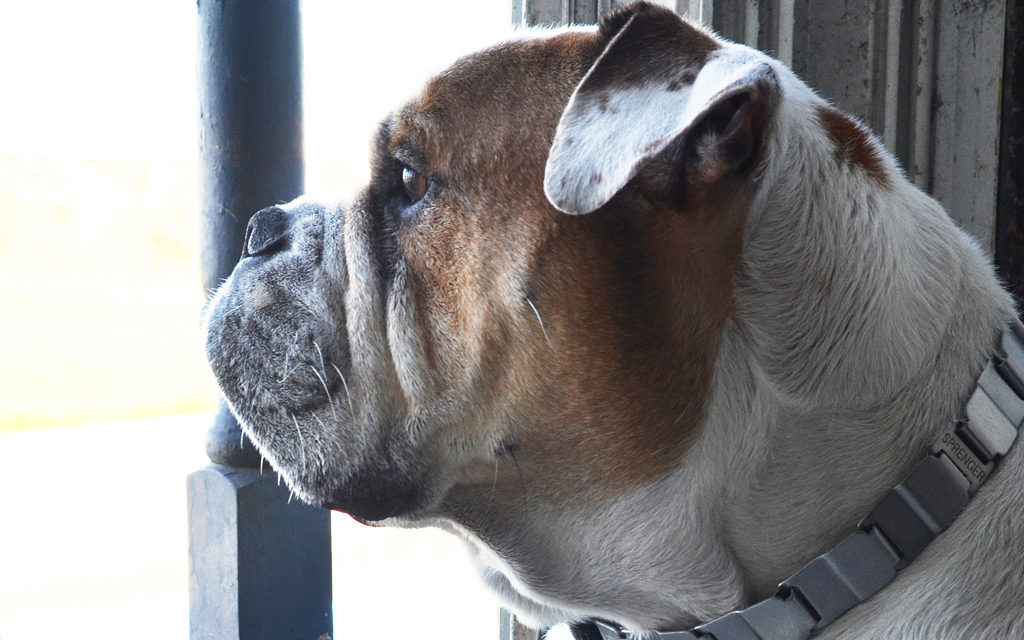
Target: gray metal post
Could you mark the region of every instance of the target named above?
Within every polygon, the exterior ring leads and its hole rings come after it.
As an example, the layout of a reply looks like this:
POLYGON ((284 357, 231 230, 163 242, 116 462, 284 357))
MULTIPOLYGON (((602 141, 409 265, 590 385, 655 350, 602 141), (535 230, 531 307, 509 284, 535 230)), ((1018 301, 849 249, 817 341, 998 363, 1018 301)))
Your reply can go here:
MULTIPOLYGON (((330 526, 329 512, 289 500, 289 493, 273 472, 260 473, 258 455, 222 402, 207 438, 207 452, 213 464, 188 476, 190 591, 190 637, 194 640, 319 640, 332 634, 330 526)), ((300 18, 298 0, 199 0, 199 75, 203 205, 202 262, 203 285, 209 293, 228 275, 239 258, 248 218, 260 208, 297 197, 303 190, 300 18)))

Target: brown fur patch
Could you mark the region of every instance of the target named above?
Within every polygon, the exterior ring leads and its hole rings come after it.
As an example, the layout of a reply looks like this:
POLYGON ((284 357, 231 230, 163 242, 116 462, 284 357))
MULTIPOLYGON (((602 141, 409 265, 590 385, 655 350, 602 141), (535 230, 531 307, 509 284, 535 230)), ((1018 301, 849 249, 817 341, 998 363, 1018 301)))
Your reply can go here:
POLYGON ((551 39, 511 43, 466 58, 428 84, 421 97, 397 114, 388 148, 403 148, 424 159, 426 175, 442 186, 416 221, 397 230, 399 247, 417 284, 417 303, 437 358, 437 373, 464 413, 452 425, 451 440, 507 442, 514 461, 481 460, 467 468, 449 498, 449 505, 486 505, 487 510, 518 508, 521 493, 555 503, 581 499, 600 500, 637 488, 673 470, 700 430, 708 402, 721 331, 732 312, 733 281, 750 193, 736 183, 701 185, 682 212, 633 194, 622 196, 592 215, 568 216, 551 207, 543 193, 544 166, 558 120, 567 99, 607 43, 599 33, 569 33, 551 39))
POLYGON ((601 73, 591 75, 587 82, 587 91, 599 91, 609 86, 624 87, 640 84, 664 83, 672 92, 693 83, 697 72, 719 45, 710 35, 697 26, 680 20, 679 16, 664 7, 643 2, 635 2, 604 18, 599 31, 608 40, 618 37, 619 41, 605 52, 600 64, 601 73), (634 54, 639 50, 646 52, 642 57, 634 54))
POLYGON ((836 159, 841 163, 850 163, 860 167, 871 177, 883 186, 888 187, 891 183, 890 177, 887 173, 879 151, 871 138, 870 132, 861 124, 839 111, 830 107, 818 106, 817 111, 818 121, 830 139, 836 146, 836 159))
POLYGON ((733 311, 733 278, 741 247, 742 229, 750 202, 742 185, 719 183, 705 187, 683 212, 625 197, 587 218, 567 218, 558 236, 551 239, 550 252, 567 259, 547 266, 537 275, 541 286, 552 289, 539 303, 555 353, 548 387, 560 393, 538 418, 555 418, 556 439, 549 433, 534 434, 543 441, 532 444, 543 452, 532 471, 547 480, 549 492, 559 493, 563 499, 580 499, 563 479, 551 478, 550 462, 557 459, 565 468, 556 472, 588 479, 592 491, 618 493, 639 487, 672 470, 700 432, 709 400, 721 331, 733 311))

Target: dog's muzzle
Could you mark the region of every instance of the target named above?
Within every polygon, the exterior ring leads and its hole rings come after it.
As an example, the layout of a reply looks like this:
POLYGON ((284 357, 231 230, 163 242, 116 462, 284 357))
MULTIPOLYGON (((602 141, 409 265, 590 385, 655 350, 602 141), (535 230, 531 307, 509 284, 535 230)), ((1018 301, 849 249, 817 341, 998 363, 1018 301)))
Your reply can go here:
MULTIPOLYGON (((209 304, 205 317, 208 358, 226 400, 257 448, 304 501, 345 512, 367 523, 410 513, 425 501, 424 486, 430 479, 399 429, 389 427, 390 414, 374 406, 361 381, 364 372, 354 370, 347 301, 350 281, 346 262, 344 222, 349 211, 307 200, 262 209, 252 216, 247 228, 240 262, 209 304)), ((364 316, 384 311, 363 303, 350 311, 364 316)), ((373 286, 372 275, 359 274, 362 286, 373 286)), ((373 389, 379 395, 388 393, 386 389, 373 389)))

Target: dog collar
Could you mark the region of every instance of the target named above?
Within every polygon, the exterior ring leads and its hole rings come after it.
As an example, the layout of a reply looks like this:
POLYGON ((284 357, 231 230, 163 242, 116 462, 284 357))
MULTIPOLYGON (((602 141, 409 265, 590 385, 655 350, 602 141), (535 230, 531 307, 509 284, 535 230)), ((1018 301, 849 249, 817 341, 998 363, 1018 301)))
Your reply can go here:
MULTIPOLYGON (((644 636, 659 640, 804 640, 883 588, 939 534, 950 525, 1013 444, 1024 417, 1024 326, 1016 319, 999 340, 960 417, 949 425, 927 455, 896 488, 890 491, 858 525, 856 532, 782 582, 774 596, 739 611, 734 611, 690 630, 657 632, 644 636)), ((611 624, 594 620, 570 626, 575 640, 621 640, 629 636, 611 624)))

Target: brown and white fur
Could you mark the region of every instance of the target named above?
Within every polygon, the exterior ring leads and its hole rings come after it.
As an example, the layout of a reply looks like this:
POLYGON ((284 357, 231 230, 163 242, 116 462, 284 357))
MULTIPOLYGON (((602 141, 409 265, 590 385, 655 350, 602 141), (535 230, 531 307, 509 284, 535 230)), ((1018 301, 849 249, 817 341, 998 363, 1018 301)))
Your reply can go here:
MULTIPOLYGON (((985 256, 933 199, 911 186, 886 150, 865 128, 820 98, 778 61, 705 32, 659 7, 638 3, 605 19, 600 28, 507 43, 461 59, 384 122, 376 142, 372 181, 349 207, 300 200, 256 216, 246 255, 206 311, 208 353, 225 397, 260 450, 301 498, 385 525, 442 527, 466 541, 487 584, 521 617, 540 626, 597 615, 635 630, 682 628, 770 595, 778 582, 840 539, 919 458, 961 406, 1014 308, 985 256)), ((1024 477, 1024 447, 1016 447, 960 517, 893 584, 822 632, 824 638, 1024 638, 1024 477)))

